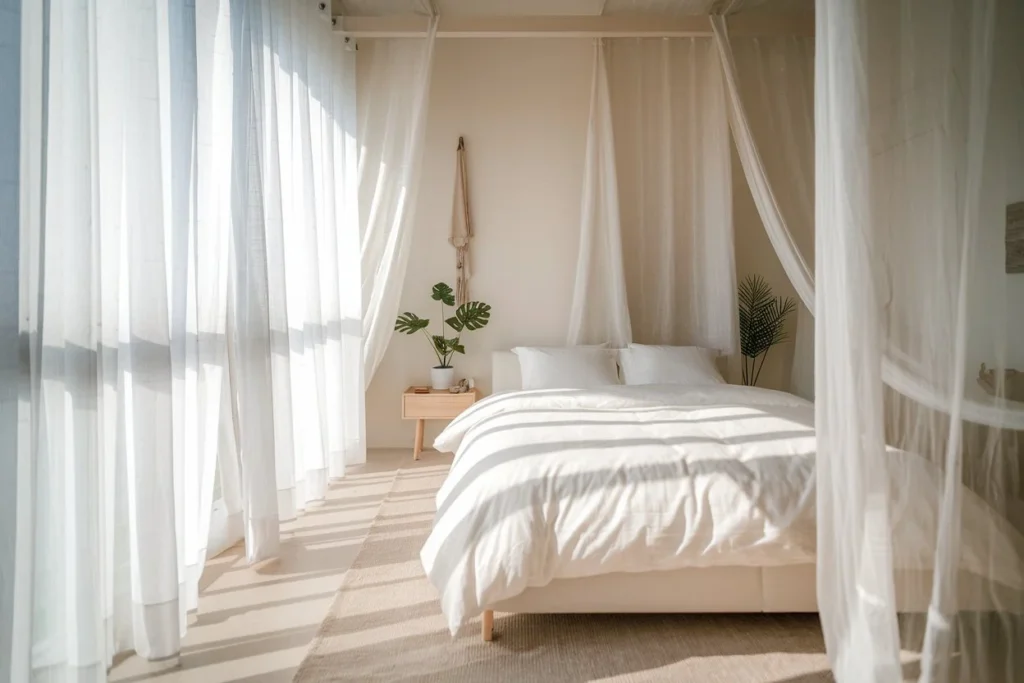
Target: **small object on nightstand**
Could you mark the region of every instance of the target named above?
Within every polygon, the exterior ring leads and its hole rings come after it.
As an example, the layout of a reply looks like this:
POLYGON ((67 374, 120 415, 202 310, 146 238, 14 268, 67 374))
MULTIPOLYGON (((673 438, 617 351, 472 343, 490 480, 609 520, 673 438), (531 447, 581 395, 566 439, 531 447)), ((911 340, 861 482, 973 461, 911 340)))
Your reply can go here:
POLYGON ((430 419, 442 419, 449 420, 453 419, 479 399, 480 395, 478 390, 469 390, 463 393, 452 393, 448 390, 432 390, 425 394, 416 392, 417 387, 409 387, 402 396, 402 419, 417 419, 414 449, 414 460, 418 460, 423 447, 425 420, 430 419))
POLYGON ((414 394, 429 394, 431 390, 429 386, 415 386, 410 388, 414 394))

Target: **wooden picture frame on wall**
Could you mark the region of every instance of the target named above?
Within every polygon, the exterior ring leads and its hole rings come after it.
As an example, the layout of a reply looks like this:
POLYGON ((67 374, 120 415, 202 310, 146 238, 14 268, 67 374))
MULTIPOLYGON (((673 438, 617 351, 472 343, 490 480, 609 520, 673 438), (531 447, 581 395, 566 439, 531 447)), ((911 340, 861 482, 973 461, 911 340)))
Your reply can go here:
POLYGON ((1024 273, 1024 202, 1016 202, 1007 206, 1006 211, 1006 274, 1019 274, 1024 273))

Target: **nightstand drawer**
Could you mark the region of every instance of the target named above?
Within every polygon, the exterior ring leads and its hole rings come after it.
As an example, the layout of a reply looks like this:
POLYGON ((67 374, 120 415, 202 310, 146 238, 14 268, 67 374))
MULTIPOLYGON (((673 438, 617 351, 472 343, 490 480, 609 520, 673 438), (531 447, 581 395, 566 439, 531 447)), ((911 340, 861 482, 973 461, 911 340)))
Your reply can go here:
POLYGON ((434 393, 426 394, 403 394, 402 417, 406 419, 451 419, 457 416, 475 402, 477 397, 475 393, 455 394, 434 393))

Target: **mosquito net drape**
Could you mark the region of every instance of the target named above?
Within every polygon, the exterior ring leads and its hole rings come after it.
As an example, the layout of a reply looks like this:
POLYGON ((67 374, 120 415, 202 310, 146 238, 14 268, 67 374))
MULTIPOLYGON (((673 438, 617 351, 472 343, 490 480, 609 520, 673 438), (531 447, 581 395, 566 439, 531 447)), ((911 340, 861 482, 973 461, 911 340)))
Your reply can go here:
POLYGON ((1019 3, 990 0, 823 1, 818 3, 816 65, 817 372, 819 595, 823 629, 837 678, 842 681, 896 680, 908 675, 931 681, 1010 681, 1024 678, 1024 539, 1009 521, 1022 493, 1013 475, 1021 456, 1018 433, 1024 406, 997 402, 977 387, 973 376, 982 361, 1000 372, 1024 340, 1009 338, 1006 318, 1022 314, 1019 300, 1010 309, 1002 249, 1006 205, 1013 200, 1007 171, 1022 110, 1019 3), (900 493, 913 488, 926 496, 934 515, 917 526, 903 516, 900 493), (900 561, 907 531, 928 550, 911 567, 900 561), (897 620, 897 610, 918 612, 924 602, 928 611, 897 620), (903 664, 908 650, 919 663, 903 664), (966 548, 988 548, 982 556, 966 548))
POLYGON ((412 243, 413 214, 418 190, 425 138, 427 109, 438 19, 432 16, 425 39, 387 39, 366 41, 360 51, 360 59, 369 63, 360 98, 359 112, 360 148, 358 189, 362 251, 361 258, 365 385, 369 384, 384 355, 393 331, 412 243))
MULTIPOLYGON (((818 5, 816 67, 816 281, 801 248, 798 211, 788 210, 768 167, 783 150, 770 148, 779 139, 757 134, 744 105, 752 100, 749 82, 738 88, 740 51, 730 44, 722 17, 712 19, 725 70, 733 134, 759 213, 796 291, 817 316, 819 606, 830 656, 840 681, 934 680, 1005 681, 1021 679, 1024 541, 1011 522, 1020 508, 1020 448, 1021 406, 989 397, 969 377, 983 361, 1000 373, 1015 352, 1006 321, 1021 311, 1010 307, 1002 250, 1005 205, 1019 199, 1006 175, 1022 113, 1019 46, 1008 27, 1020 25, 1020 10, 1009 2, 866 2, 825 2, 818 5), (929 516, 914 519, 906 516, 905 495, 928 501, 929 516)), ((994 394, 1003 390, 997 373, 994 394)))
POLYGON ((626 281, 623 267, 621 225, 614 137, 606 58, 603 41, 599 40, 594 43, 594 59, 581 206, 580 242, 568 336, 568 344, 595 343, 609 343, 615 346, 624 346, 632 341, 632 332, 626 293, 626 281))
POLYGON ((721 68, 710 39, 688 39, 621 39, 608 41, 608 72, 623 235, 623 252, 629 309, 634 340, 641 343, 697 345, 729 353, 736 347, 735 280, 730 153, 721 68))
MULTIPOLYGON (((711 21, 718 50, 722 56, 729 106, 730 123, 743 168, 765 229, 778 257, 802 303, 810 310, 815 291, 813 270, 802 252, 775 195, 776 190, 766 172, 763 156, 759 152, 739 89, 733 50, 727 34, 725 20, 722 16, 712 16, 711 21)), ((888 348, 883 356, 882 373, 885 384, 931 409, 948 412, 949 396, 916 366, 913 358, 895 348, 888 348)), ((966 397, 962 406, 964 417, 985 424, 1024 429, 1024 411, 992 401, 966 397)))
POLYGON ((570 343, 588 342, 685 344, 732 352, 736 347, 735 276, 728 126, 718 58, 709 39, 613 39, 597 44, 583 194, 580 253, 569 336, 570 343))
MULTIPOLYGON (((802 324, 815 314, 814 394, 818 396, 818 595, 827 646, 838 681, 1011 681, 1024 679, 1024 495, 1020 474, 1024 405, 1005 399, 1004 369, 1024 363, 1019 285, 1005 272, 1006 205, 1024 199, 1024 185, 1012 175, 1019 166, 1024 110, 1020 5, 1009 0, 862 0, 818 2, 814 74, 814 122, 809 119, 809 40, 729 40, 724 17, 711 18, 730 125, 743 170, 770 241, 805 309, 802 324), (909 498, 924 502, 925 515, 909 515, 909 498), (976 382, 974 376, 983 362, 991 372, 976 382)), ((676 196, 665 193, 648 203, 636 199, 672 182, 677 171, 637 129, 668 148, 680 129, 671 124, 671 83, 688 69, 682 59, 659 71, 657 59, 632 74, 633 97, 620 109, 616 60, 609 59, 608 78, 616 155, 595 158, 615 171, 622 230, 586 234, 598 223, 583 224, 583 245, 606 244, 592 235, 615 235, 624 254, 623 289, 639 286, 630 253, 651 220, 633 215, 652 205, 664 213, 676 210, 676 196), (658 105, 644 113, 644 79, 663 89, 658 105), (634 127, 621 124, 631 110, 634 127)), ((635 337, 650 295, 637 303, 630 294, 626 311, 635 337)), ((643 275, 659 278, 672 271, 655 261, 639 268, 643 275)), ((717 157, 699 159, 714 174, 717 157)), ((676 305, 677 316, 694 312, 676 305)))
MULTIPOLYGON (((756 114, 748 117, 750 132, 757 148, 776 203, 797 248, 809 266, 813 266, 814 244, 814 131, 813 120, 814 38, 804 36, 759 36, 738 38, 731 41, 737 87, 745 109, 756 114)), ((813 352, 814 320, 809 309, 800 302, 793 327, 793 363, 790 380, 790 391, 802 397, 813 400, 814 379, 813 352)))

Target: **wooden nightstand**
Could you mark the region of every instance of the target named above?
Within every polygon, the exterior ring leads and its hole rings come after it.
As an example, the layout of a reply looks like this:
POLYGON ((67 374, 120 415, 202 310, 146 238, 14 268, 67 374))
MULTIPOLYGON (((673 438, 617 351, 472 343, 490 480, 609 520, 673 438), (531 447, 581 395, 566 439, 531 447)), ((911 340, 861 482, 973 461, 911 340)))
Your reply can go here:
POLYGON ((435 390, 425 394, 415 394, 411 386, 402 395, 402 419, 417 419, 414 449, 414 460, 418 460, 423 447, 425 420, 432 419, 452 420, 480 398, 479 390, 474 388, 465 393, 453 394, 447 391, 435 390))

